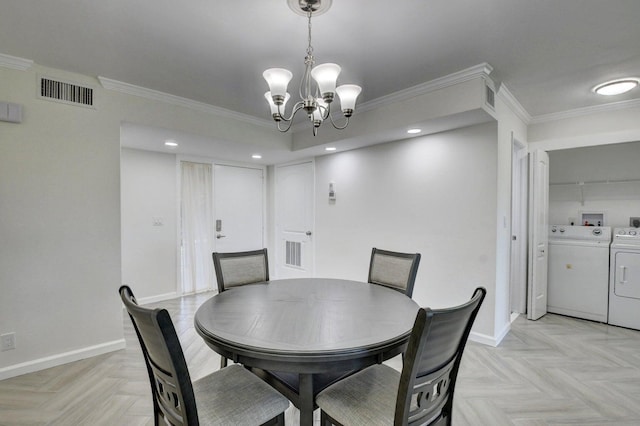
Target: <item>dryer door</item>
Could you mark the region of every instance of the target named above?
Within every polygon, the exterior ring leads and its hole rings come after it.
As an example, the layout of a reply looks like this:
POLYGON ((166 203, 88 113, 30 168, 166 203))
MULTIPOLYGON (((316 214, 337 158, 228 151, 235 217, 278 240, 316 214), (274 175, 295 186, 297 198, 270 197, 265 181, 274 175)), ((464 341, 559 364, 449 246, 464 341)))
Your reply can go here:
POLYGON ((622 252, 617 252, 615 255, 615 274, 614 291, 616 296, 631 298, 640 299, 640 253, 622 252))

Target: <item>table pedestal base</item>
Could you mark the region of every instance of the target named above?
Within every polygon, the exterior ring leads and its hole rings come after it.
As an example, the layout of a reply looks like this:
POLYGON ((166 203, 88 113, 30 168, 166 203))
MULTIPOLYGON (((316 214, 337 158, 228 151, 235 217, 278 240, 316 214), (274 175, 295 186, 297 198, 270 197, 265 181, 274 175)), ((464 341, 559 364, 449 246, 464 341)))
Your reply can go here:
POLYGON ((288 398, 300 412, 300 426, 313 426, 313 412, 317 407, 315 404, 315 398, 317 394, 330 385, 356 372, 356 370, 346 372, 317 374, 309 373, 299 373, 273 372, 267 371, 257 368, 249 368, 253 373, 257 375, 288 398))

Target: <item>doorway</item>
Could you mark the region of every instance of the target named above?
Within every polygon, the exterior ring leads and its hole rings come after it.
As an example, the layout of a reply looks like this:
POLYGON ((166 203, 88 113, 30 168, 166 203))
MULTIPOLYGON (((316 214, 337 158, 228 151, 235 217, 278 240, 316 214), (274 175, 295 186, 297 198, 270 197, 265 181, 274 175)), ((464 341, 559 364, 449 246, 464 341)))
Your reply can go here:
POLYGON ((512 184, 511 189, 512 193, 511 218, 511 253, 510 276, 510 309, 513 317, 517 314, 526 314, 527 292, 527 223, 528 201, 528 161, 526 144, 515 139, 512 134, 512 184))
POLYGON ((180 219, 179 240, 181 293, 185 294, 215 289, 215 276, 211 255, 213 251, 228 252, 259 249, 264 247, 265 187, 264 178, 265 168, 246 166, 180 160, 180 219))

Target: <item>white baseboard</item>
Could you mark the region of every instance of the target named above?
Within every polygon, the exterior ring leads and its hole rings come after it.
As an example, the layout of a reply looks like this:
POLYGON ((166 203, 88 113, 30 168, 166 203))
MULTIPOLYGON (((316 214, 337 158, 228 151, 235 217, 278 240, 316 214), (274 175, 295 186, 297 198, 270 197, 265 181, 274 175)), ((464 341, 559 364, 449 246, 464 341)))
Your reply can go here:
POLYGON ((182 296, 177 293, 178 292, 172 292, 168 293, 158 295, 140 298, 136 298, 139 305, 159 302, 177 298, 182 296))
POLYGON ((54 355, 6 367, 0 369, 0 380, 6 379, 37 371, 80 360, 111 352, 125 348, 125 340, 121 339, 114 341, 100 344, 76 350, 54 355))
POLYGON ((479 343, 494 347, 497 347, 507 334, 510 330, 510 323, 507 323, 501 332, 494 336, 490 336, 485 334, 474 332, 472 331, 469 336, 469 340, 479 343))

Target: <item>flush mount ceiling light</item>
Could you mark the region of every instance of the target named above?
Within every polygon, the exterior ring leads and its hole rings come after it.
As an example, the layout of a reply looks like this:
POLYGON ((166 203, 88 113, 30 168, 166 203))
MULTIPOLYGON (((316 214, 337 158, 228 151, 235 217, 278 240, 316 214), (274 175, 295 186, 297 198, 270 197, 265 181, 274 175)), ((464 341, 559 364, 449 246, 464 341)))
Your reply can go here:
POLYGON ((262 157, 262 155, 258 154, 253 154, 252 157, 254 159, 261 159, 262 157))
POLYGON ((592 91, 600 95, 608 96, 622 94, 627 92, 637 87, 640 83, 640 79, 634 78, 626 78, 622 79, 619 79, 606 82, 598 85, 593 88, 592 91))
POLYGON ((409 134, 416 134, 421 133, 422 130, 418 128, 410 128, 412 129, 408 129, 407 132, 409 134))
POLYGON ((325 147, 325 151, 332 152, 332 151, 336 151, 336 147, 325 147))
POLYGON ((290 71, 282 68, 273 68, 265 70, 263 75, 269 86, 269 91, 265 93, 265 97, 270 106, 272 116, 277 125, 278 131, 285 132, 291 128, 293 118, 298 111, 304 110, 313 126, 314 137, 322 122, 328 119, 335 128, 340 130, 346 128, 355 108, 356 99, 362 89, 359 85, 347 84, 336 87, 337 78, 341 70, 339 65, 332 63, 326 63, 314 66, 315 62, 311 40, 311 18, 327 11, 331 4, 331 0, 287 0, 290 8, 295 12, 307 16, 308 20, 308 46, 305 58, 305 70, 300 85, 299 92, 300 100, 296 102, 290 115, 286 117, 284 113, 286 103, 291 96, 287 91, 287 86, 293 75, 290 71), (335 124, 331 115, 331 106, 337 92, 340 99, 341 108, 346 120, 342 125, 335 124), (287 124, 285 128, 280 126, 283 121, 287 124), (312 77, 316 84, 312 84, 312 77))
POLYGON ((178 143, 172 140, 169 140, 165 141, 164 145, 171 148, 174 148, 178 146, 178 143))

